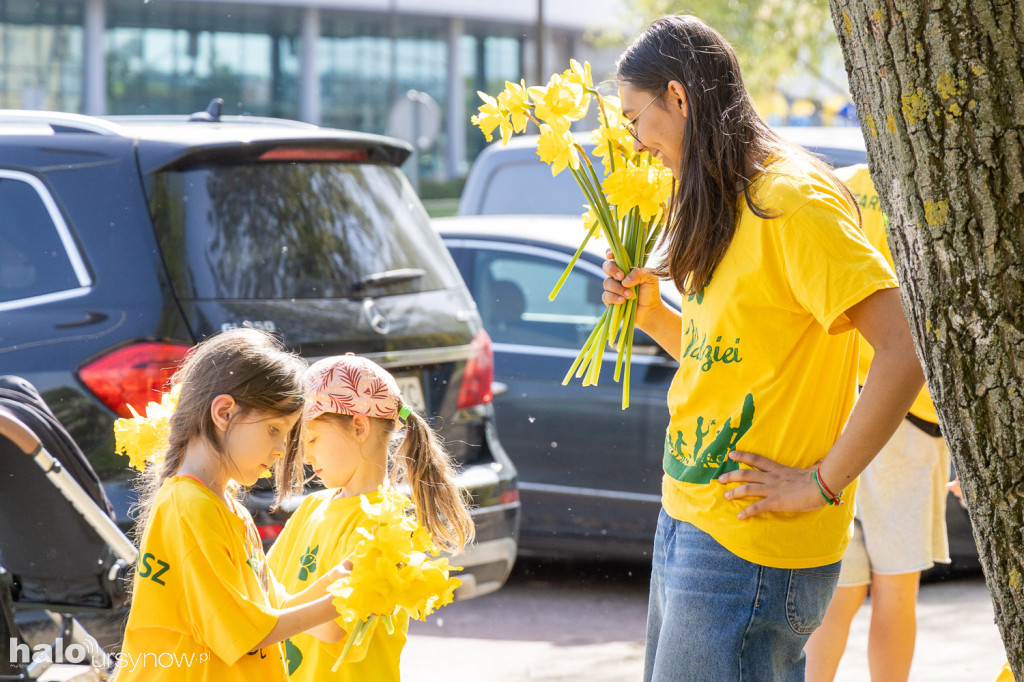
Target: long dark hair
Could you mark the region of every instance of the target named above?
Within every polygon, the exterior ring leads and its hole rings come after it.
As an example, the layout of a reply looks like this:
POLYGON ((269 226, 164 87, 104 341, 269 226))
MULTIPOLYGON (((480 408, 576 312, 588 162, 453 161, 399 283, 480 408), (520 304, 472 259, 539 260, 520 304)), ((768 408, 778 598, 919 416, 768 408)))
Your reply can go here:
MULTIPOLYGON (((136 537, 141 542, 153 501, 162 484, 177 473, 182 464, 186 448, 193 440, 206 440, 218 455, 224 456, 221 440, 210 413, 213 399, 222 394, 231 395, 242 410, 235 418, 243 418, 255 410, 279 416, 291 415, 302 409, 304 403, 302 378, 307 365, 300 357, 284 349, 280 342, 270 334, 252 329, 242 328, 220 333, 205 340, 190 350, 183 364, 171 379, 172 386, 181 385, 177 406, 170 419, 168 446, 161 463, 148 467, 141 481, 140 501, 136 513, 136 537)), ((301 418, 289 434, 287 454, 273 465, 279 503, 285 495, 302 489, 301 418)))
POLYGON ((852 194, 821 160, 778 136, 760 116, 743 83, 738 62, 732 47, 716 30, 694 16, 676 15, 655 19, 622 55, 617 64, 618 80, 652 95, 665 92, 669 81, 680 81, 685 92, 688 109, 682 146, 680 175, 675 187, 667 229, 662 233, 661 246, 665 246, 663 259, 655 267, 661 277, 671 277, 682 294, 695 295, 706 286, 733 239, 737 225, 740 194, 751 212, 762 218, 779 217, 768 207, 759 205, 752 196, 751 178, 765 170, 764 164, 770 155, 780 151, 787 156, 799 155, 811 161, 847 198, 852 208, 857 206, 852 194))

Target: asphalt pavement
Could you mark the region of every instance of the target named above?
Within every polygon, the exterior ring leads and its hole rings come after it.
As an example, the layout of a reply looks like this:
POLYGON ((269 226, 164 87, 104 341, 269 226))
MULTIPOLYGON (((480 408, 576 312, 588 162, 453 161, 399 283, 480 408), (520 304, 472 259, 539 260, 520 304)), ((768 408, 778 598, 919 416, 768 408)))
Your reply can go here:
MULTIPOLYGON (((413 622, 401 665, 403 682, 629 682, 640 680, 642 673, 649 567, 619 564, 547 563, 520 559, 505 587, 495 593, 444 607, 425 622, 413 622)), ((1005 658, 986 585, 979 573, 923 583, 920 594, 918 643, 910 682, 993 682, 1005 658)), ((847 649, 835 682, 868 682, 866 649, 871 604, 866 604, 854 620, 847 649)), ((108 650, 116 650, 121 639, 124 615, 82 620, 108 650)), ((51 628, 24 626, 31 631, 30 644, 42 643, 55 635, 51 628)))
MULTIPOLYGON (((535 681, 623 682, 641 680, 649 568, 617 564, 575 564, 520 561, 506 585, 496 593, 446 606, 423 622, 413 622, 402 662, 402 682, 514 682, 535 681)), ((910 682, 992 682, 1005 658, 984 579, 976 572, 922 584, 918 610, 918 641, 910 682)), ((866 649, 870 602, 858 612, 836 682, 867 682, 869 678, 866 649)))

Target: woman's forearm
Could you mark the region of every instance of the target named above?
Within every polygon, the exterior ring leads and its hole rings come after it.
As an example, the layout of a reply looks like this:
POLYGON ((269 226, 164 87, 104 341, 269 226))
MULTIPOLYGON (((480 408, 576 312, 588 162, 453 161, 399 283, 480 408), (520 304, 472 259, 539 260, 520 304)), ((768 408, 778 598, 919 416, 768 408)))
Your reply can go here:
POLYGON ((851 319, 874 348, 875 354, 862 390, 845 428, 820 466, 819 475, 830 489, 838 492, 858 476, 888 441, 905 416, 924 383, 924 377, 914 349, 909 327, 902 313, 897 290, 891 289, 876 294, 849 311, 851 319))
POLYGON ((649 335, 667 352, 676 360, 680 361, 682 330, 681 315, 667 306, 663 305, 650 310, 642 322, 638 316, 637 327, 649 335))

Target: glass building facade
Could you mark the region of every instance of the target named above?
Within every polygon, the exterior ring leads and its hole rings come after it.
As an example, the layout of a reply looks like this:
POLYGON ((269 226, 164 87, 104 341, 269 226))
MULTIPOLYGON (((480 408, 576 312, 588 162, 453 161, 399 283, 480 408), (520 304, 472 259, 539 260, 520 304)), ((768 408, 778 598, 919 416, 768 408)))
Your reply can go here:
MULTIPOLYGON (((299 3, 111 0, 0 0, 0 108, 53 110, 91 114, 186 114, 205 109, 213 97, 224 99, 224 113, 290 118, 328 126, 386 134, 392 105, 410 89, 427 94, 437 103, 442 123, 434 144, 420 155, 420 172, 440 177, 460 176, 486 142, 468 122, 479 103, 476 91, 499 91, 506 80, 519 81, 533 53, 533 26, 525 23, 384 11, 352 10, 319 1, 320 8, 304 7, 299 3)), ((582 31, 549 28, 549 43, 570 50, 582 31)))

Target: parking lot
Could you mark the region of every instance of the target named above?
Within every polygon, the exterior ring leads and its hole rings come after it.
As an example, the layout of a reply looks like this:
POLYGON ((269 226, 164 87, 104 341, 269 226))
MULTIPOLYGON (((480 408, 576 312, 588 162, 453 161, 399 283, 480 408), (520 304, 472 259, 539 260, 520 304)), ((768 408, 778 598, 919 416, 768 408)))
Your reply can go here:
MULTIPOLYGON (((496 593, 446 607, 423 623, 413 622, 402 660, 403 679, 407 682, 518 682, 526 680, 615 682, 641 680, 648 574, 636 565, 550 564, 520 560, 507 585, 496 593)), ((920 588, 918 644, 910 681, 993 681, 1005 657, 982 575, 970 574, 950 579, 929 581, 920 588)), ((854 621, 849 645, 835 682, 863 682, 870 679, 865 655, 870 608, 863 608, 854 621)))
MULTIPOLYGON (((648 572, 642 566, 626 564, 551 563, 520 559, 505 587, 492 594, 447 606, 423 622, 413 621, 402 659, 402 679, 406 682, 577 682, 630 682, 642 679, 648 572)), ((923 583, 918 608, 919 622, 918 643, 910 682, 991 682, 1005 659, 983 576, 973 573, 923 583)), ((863 682, 870 679, 865 655, 870 608, 861 609, 854 621, 847 650, 835 682, 863 682)), ((86 619, 86 626, 107 648, 117 648, 120 621, 86 619)), ((46 635, 45 628, 34 630, 33 643, 41 642, 46 635)))

